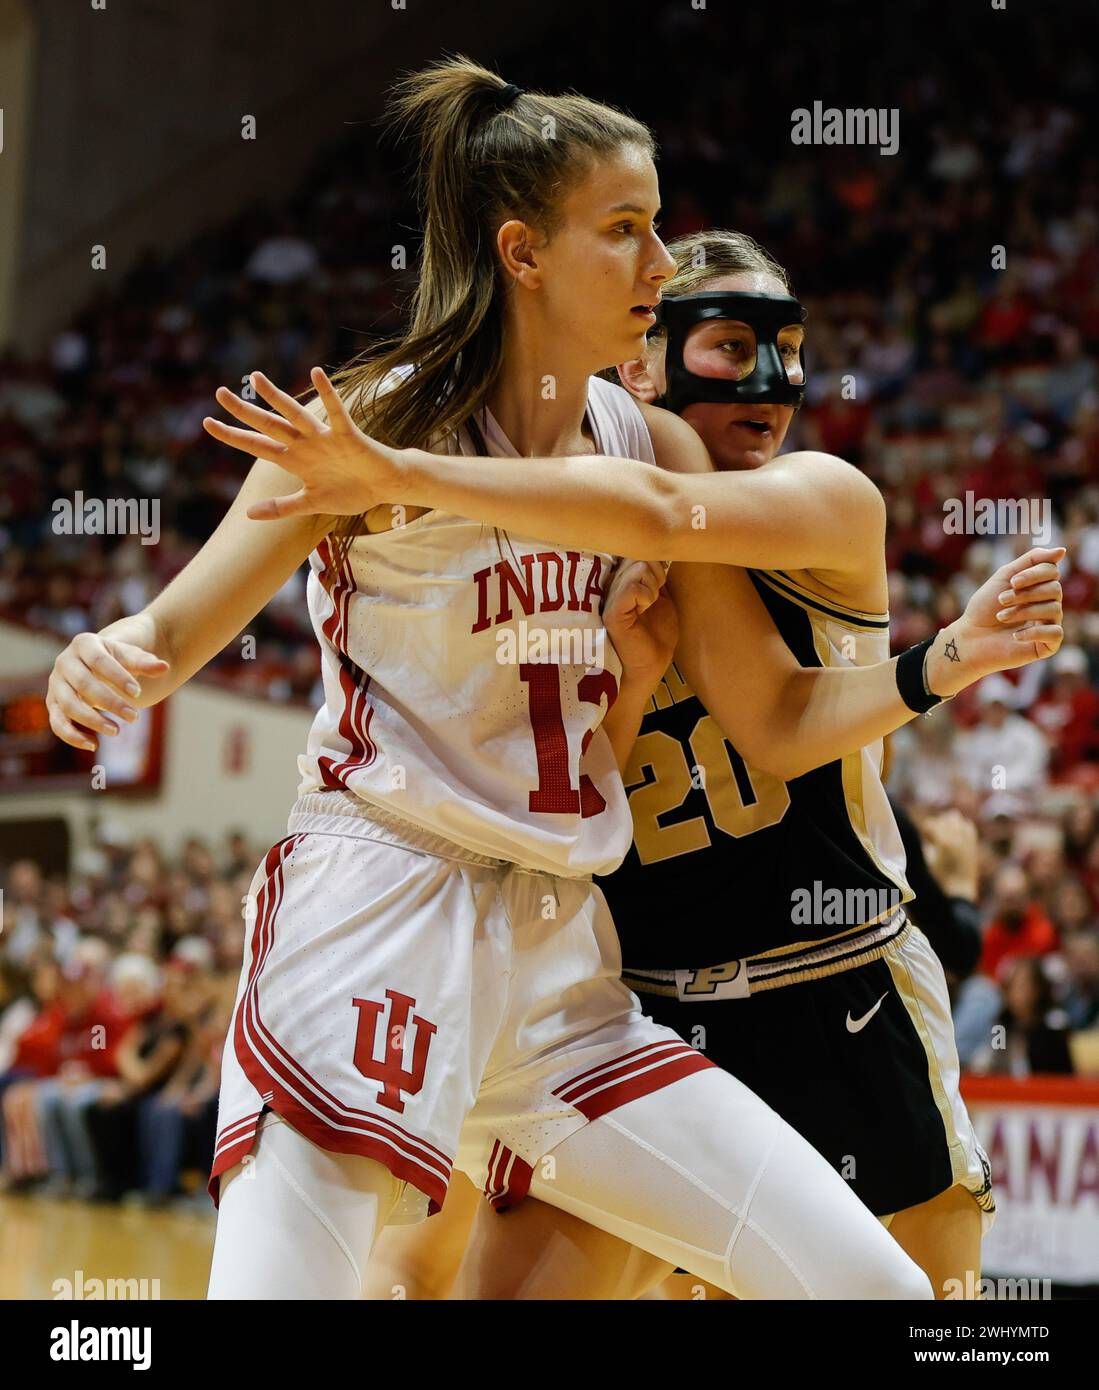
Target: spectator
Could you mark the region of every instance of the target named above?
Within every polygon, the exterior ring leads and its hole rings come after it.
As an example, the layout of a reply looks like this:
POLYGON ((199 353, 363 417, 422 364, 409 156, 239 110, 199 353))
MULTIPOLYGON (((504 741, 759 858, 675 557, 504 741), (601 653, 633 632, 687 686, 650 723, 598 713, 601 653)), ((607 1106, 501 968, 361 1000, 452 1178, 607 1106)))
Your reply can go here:
POLYGON ((35 956, 45 951, 64 963, 80 935, 78 927, 67 916, 51 914, 48 908, 42 874, 38 866, 29 859, 14 861, 9 869, 3 907, 4 915, 3 923, 5 956, 12 962, 28 966, 35 956))
POLYGON ((173 961, 180 987, 179 1010, 188 1027, 188 1036, 181 1055, 166 1085, 140 1102, 138 1114, 139 1146, 143 1188, 149 1205, 162 1205, 175 1194, 183 1168, 192 1162, 208 1166, 212 1160, 216 1126, 217 1093, 220 1077, 220 1053, 230 1016, 216 999, 210 974, 185 959, 173 961))
POLYGON ((0 955, 0 1077, 7 1073, 15 1061, 18 1039, 31 1023, 37 1011, 29 981, 24 971, 9 958, 0 955))
POLYGON ((1023 716, 1011 712, 1012 685, 1003 675, 993 674, 981 681, 976 692, 981 718, 976 728, 959 737, 959 758, 964 777, 979 796, 986 797, 994 790, 1007 789, 1015 796, 1033 801, 1045 785, 1049 751, 1044 735, 1023 716))
POLYGON ((116 981, 132 980, 126 1002, 135 1021, 122 1040, 117 1056, 117 1077, 104 1083, 87 1115, 99 1178, 96 1195, 105 1200, 117 1200, 126 1192, 140 1187, 137 1122, 141 1103, 165 1084, 180 1061, 189 1036, 188 1003, 182 982, 186 968, 169 962, 161 995, 161 971, 145 956, 121 957, 116 964, 116 981))
POLYGON ((316 275, 319 265, 318 255, 312 245, 299 234, 291 218, 285 216, 278 218, 278 231, 261 242, 246 262, 245 273, 250 279, 280 286, 289 285, 316 275))
POLYGON ((1057 950, 1058 942, 1056 931, 1040 905, 1030 899, 1026 874, 1019 865, 1010 863, 1001 868, 996 877, 992 907, 993 916, 985 928, 980 965, 981 972, 994 979, 999 979, 1004 967, 1020 956, 1043 956, 1057 950))
POLYGON ((102 971, 86 951, 63 970, 58 1001, 40 1036, 40 1045, 54 1048, 54 1060, 50 1076, 37 1083, 36 1098, 39 1125, 51 1172, 46 1195, 92 1196, 97 1186, 94 1152, 85 1112, 95 1103, 108 1078, 115 1074, 115 1053, 130 1022, 111 991, 104 987, 102 971))
POLYGON ((1068 973, 1068 985, 1063 1004, 1070 1026, 1075 1030, 1085 1030, 1099 1027, 1099 930, 1080 931, 1065 942, 1063 950, 1068 973))
POLYGON ((1065 875, 1056 886, 1051 901, 1050 916, 1061 942, 1066 944, 1075 934, 1094 928, 1097 924, 1097 915, 1080 880, 1070 875, 1065 875))
POLYGON ((972 1069, 979 1074, 997 1074, 1021 1077, 1039 1074, 1071 1074, 1073 1069, 1068 1043, 1067 1020, 1062 1010, 1054 1010, 1052 988, 1039 959, 1020 955, 1012 961, 1004 985, 1004 1007, 993 1030, 992 1040, 971 1060, 972 1069))
POLYGON ((57 998, 60 986, 60 973, 54 961, 45 955, 36 962, 31 974, 31 992, 36 1009, 35 1017, 19 1036, 9 1070, 0 1077, 0 1112, 3 1122, 3 1188, 19 1188, 47 1173, 47 1163, 35 1107, 35 1079, 47 1075, 53 1057, 46 1058, 40 1050, 25 1046, 24 1041, 37 1019, 51 1007, 57 998))

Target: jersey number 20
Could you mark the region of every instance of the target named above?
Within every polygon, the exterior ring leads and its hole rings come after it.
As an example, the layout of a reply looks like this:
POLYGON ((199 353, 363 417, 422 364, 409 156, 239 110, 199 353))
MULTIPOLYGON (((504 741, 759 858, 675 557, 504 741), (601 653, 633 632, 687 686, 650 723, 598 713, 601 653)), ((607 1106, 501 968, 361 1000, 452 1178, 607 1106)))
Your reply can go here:
MULTIPOLYGON (((677 824, 661 826, 659 816, 680 807, 695 785, 681 741, 662 731, 650 731, 637 739, 624 780, 627 788, 643 781, 643 768, 652 767, 653 780, 630 793, 630 805, 634 823, 634 840, 643 865, 708 847, 712 842, 705 819, 700 815, 677 824)), ((688 739, 696 766, 704 771, 703 787, 712 821, 718 829, 738 839, 779 822, 791 803, 787 786, 779 777, 748 767, 729 744, 712 716, 704 715, 697 721, 688 739), (733 763, 734 759, 753 798, 749 803, 741 793, 733 763)))

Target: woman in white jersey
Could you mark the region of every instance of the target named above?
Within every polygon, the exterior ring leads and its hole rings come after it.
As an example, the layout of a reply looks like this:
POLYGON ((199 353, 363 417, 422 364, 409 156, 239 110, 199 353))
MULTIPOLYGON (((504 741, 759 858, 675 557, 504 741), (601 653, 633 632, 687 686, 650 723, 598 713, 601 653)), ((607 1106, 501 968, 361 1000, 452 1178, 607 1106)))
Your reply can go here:
MULTIPOLYGON (((109 731, 97 708, 119 710, 132 671, 146 676, 139 702, 152 704, 192 674, 253 616, 306 556, 327 697, 312 730, 288 837, 269 850, 254 879, 248 950, 226 1053, 212 1191, 221 1198, 211 1297, 355 1297, 379 1226, 440 1206, 455 1162, 480 1185, 491 1168, 519 1192, 527 1189, 731 1291, 751 1296, 930 1297, 926 1279, 809 1146, 735 1080, 643 1016, 620 980, 614 926, 588 876, 617 864, 630 840, 630 818, 602 714, 614 697, 621 664, 599 648, 602 590, 613 554, 545 543, 537 523, 517 528, 508 547, 459 513, 415 513, 376 495, 369 515, 341 525, 339 511, 256 527, 244 519, 293 481, 264 448, 225 521, 192 563, 140 616, 74 640, 51 676, 51 720, 59 736, 88 744, 81 727, 109 731)), ((617 204, 656 206, 651 137, 639 123, 581 97, 523 97, 461 58, 407 78, 395 109, 421 137, 426 220, 423 271, 408 335, 340 381, 350 407, 388 447, 473 452, 479 421, 489 454, 645 454, 644 428, 629 399, 590 373, 638 352, 651 317, 630 307, 654 299, 673 267, 647 216, 643 233, 623 236, 617 204), (530 276, 523 228, 537 225, 560 251, 560 263, 530 276), (416 365, 383 395, 394 367, 416 365), (516 278, 535 293, 515 302, 516 278)), ((814 740, 826 757, 858 746, 905 720, 890 662, 877 671, 808 672, 777 722, 823 690, 814 740), (836 705, 834 674, 850 698, 836 705)), ((737 599, 737 621, 759 624, 762 673, 783 658, 767 646, 765 613, 750 593, 737 599)), ((968 679, 982 673, 996 638, 977 629, 963 662, 968 679)), ((288 439, 319 420, 298 408, 288 439)), ((324 408, 342 429, 339 400, 325 387, 324 408)), ((660 450, 670 466, 679 452, 673 439, 660 450)))

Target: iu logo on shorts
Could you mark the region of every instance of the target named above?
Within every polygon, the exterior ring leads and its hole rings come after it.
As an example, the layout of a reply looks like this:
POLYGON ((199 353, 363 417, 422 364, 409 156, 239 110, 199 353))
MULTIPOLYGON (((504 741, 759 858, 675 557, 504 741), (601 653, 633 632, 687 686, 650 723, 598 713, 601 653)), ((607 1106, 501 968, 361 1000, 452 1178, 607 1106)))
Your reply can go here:
POLYGON ((414 998, 394 990, 386 990, 386 997, 390 1004, 389 1020, 384 1033, 384 1058, 377 1061, 375 1053, 377 1024, 386 1007, 382 1002, 356 998, 352 1002, 359 1011, 354 1057, 355 1066, 364 1076, 382 1082, 382 1090, 377 1099, 379 1103, 400 1113, 405 1109, 402 1094, 415 1095, 422 1088, 430 1043, 438 1027, 416 1014, 409 1025, 409 1016, 416 1003, 414 998), (412 1066, 409 1070, 404 1067, 404 1043, 410 1027, 415 1029, 412 1066))

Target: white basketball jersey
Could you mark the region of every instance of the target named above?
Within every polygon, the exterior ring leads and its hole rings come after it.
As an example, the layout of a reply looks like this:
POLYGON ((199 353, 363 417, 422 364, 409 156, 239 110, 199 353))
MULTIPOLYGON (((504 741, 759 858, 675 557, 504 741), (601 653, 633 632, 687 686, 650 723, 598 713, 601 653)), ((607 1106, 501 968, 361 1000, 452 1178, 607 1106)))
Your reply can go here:
MULTIPOLYGON (((345 803, 347 794, 425 828, 468 850, 567 877, 607 873, 618 865, 631 843, 632 821, 610 742, 600 724, 617 694, 621 665, 603 626, 601 608, 616 558, 496 531, 489 525, 435 510, 386 532, 358 536, 337 572, 327 538, 309 557, 308 606, 321 651, 325 702, 314 718, 306 753, 299 757, 299 801, 289 823, 294 832, 330 826, 324 792, 345 803)), ((589 381, 587 411, 600 454, 655 462, 647 425, 630 394, 594 376, 589 381)), ((464 425, 450 449, 475 455, 478 427, 490 455, 521 458, 486 407, 473 430, 464 425)))

